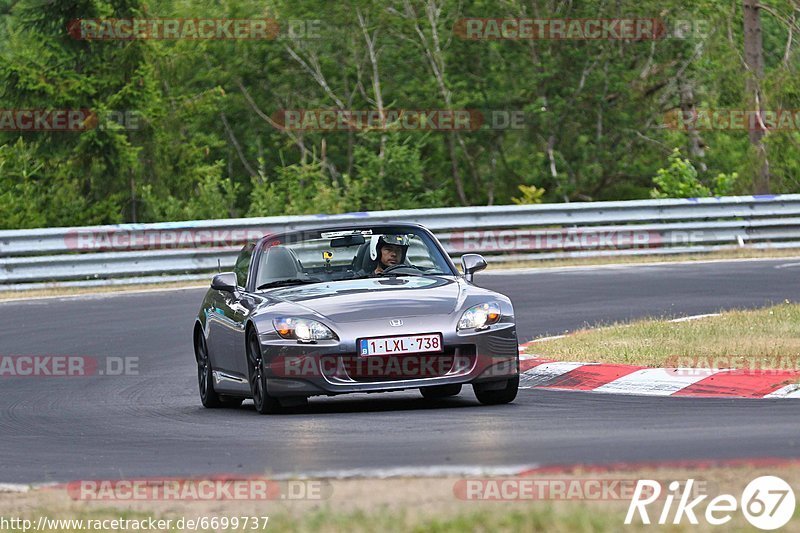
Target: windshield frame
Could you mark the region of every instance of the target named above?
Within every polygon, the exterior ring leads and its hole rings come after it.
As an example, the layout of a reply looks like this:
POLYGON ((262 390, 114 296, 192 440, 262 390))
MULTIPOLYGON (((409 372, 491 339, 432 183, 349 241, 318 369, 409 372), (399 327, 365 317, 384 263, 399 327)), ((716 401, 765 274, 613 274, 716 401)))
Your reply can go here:
MULTIPOLYGON (((449 272, 429 274, 433 276, 461 276, 452 259, 432 232, 423 226, 416 224, 369 224, 357 223, 348 225, 322 227, 313 229, 267 234, 259 240, 252 256, 246 291, 251 292, 260 292, 255 285, 257 274, 261 264, 262 257, 266 250, 275 243, 288 244, 321 238, 321 233, 344 231, 357 231, 371 230, 377 234, 381 233, 414 234, 420 236, 426 245, 440 254, 449 272)), ((337 281, 321 281, 331 283, 337 281)), ((267 291, 272 289, 261 289, 267 291)))

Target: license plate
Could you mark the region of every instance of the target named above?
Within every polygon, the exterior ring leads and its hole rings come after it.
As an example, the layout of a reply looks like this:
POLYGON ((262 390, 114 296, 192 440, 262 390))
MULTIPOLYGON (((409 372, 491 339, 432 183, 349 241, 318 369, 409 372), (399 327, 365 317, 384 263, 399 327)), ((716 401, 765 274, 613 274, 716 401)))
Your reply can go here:
POLYGON ((393 354, 443 352, 441 334, 419 334, 413 335, 367 339, 360 339, 360 355, 382 355, 393 354))

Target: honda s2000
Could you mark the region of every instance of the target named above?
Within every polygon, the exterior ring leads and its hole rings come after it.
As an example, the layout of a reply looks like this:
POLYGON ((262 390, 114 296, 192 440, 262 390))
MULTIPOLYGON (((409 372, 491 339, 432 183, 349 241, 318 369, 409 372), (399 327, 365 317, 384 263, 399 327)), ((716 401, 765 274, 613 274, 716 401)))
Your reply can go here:
POLYGON ((506 404, 516 397, 519 381, 518 346, 513 307, 508 297, 473 285, 472 276, 487 265, 481 256, 472 253, 462 256, 462 275, 430 231, 415 224, 380 224, 328 228, 268 235, 243 247, 232 272, 216 274, 204 299, 194 327, 194 346, 201 400, 206 407, 234 407, 251 398, 258 413, 275 413, 285 407, 303 405, 311 396, 418 389, 426 399, 459 395, 464 384, 470 384, 481 404, 506 404))

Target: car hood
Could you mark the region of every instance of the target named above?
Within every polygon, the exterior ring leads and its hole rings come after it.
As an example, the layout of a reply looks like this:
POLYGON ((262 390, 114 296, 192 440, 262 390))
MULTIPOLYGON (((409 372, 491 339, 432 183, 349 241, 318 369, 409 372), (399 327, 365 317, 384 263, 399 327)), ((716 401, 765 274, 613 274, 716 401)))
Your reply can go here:
POLYGON ((342 323, 377 319, 432 315, 446 315, 451 314, 460 307, 464 297, 462 284, 451 278, 432 276, 410 276, 408 277, 390 277, 349 280, 285 288, 270 291, 269 297, 274 303, 293 304, 338 323, 342 323))

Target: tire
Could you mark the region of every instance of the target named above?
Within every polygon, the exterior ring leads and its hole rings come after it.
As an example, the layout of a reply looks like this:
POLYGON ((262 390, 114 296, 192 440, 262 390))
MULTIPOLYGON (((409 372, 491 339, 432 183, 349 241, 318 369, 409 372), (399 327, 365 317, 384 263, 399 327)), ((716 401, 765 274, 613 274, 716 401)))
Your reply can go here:
POLYGON ((519 385, 519 375, 507 380, 504 388, 496 390, 488 390, 481 384, 474 384, 473 387, 476 397, 481 404, 488 405, 493 405, 506 404, 512 402, 516 397, 519 385))
POLYGON ((263 371, 263 361, 260 344, 258 337, 254 329, 248 331, 246 347, 250 387, 256 411, 261 414, 273 414, 281 412, 281 405, 277 398, 270 396, 267 391, 267 378, 263 371))
POLYGON ((213 371, 208 354, 207 346, 202 333, 198 332, 195 337, 195 354, 198 367, 198 385, 201 401, 204 407, 209 408, 222 408, 220 407, 232 408, 239 407, 243 400, 239 398, 218 395, 215 390, 213 384, 213 371))
POLYGON ((461 392, 462 386, 461 384, 452 384, 450 385, 442 385, 420 388, 420 391, 423 397, 427 399, 438 399, 455 396, 461 392))

